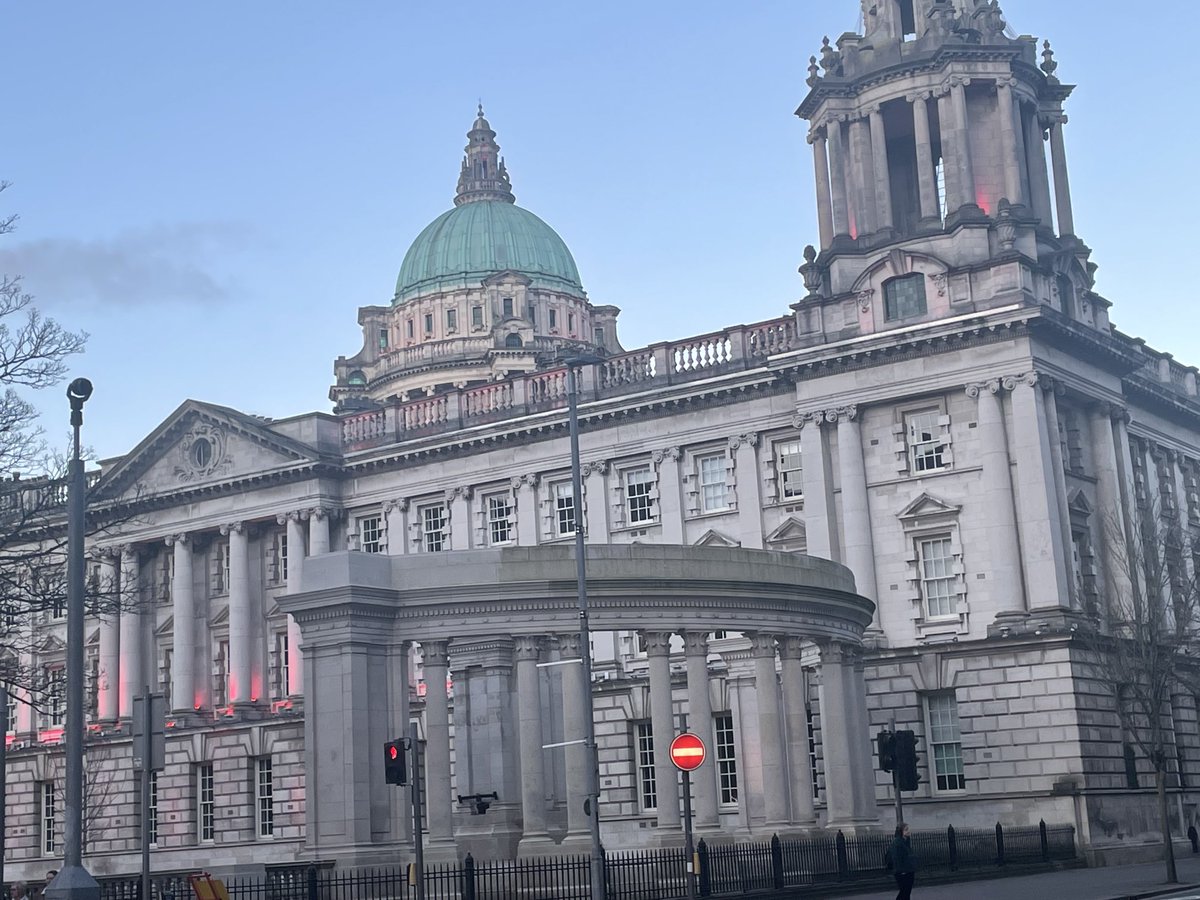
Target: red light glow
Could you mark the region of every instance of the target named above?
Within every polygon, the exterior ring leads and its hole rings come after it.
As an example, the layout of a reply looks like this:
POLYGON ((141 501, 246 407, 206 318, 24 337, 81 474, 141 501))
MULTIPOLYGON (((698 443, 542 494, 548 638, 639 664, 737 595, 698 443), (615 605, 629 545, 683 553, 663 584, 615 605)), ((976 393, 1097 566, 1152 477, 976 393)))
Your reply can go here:
POLYGON ((43 730, 38 732, 38 741, 42 743, 52 743, 61 742, 64 734, 64 729, 60 727, 43 730))

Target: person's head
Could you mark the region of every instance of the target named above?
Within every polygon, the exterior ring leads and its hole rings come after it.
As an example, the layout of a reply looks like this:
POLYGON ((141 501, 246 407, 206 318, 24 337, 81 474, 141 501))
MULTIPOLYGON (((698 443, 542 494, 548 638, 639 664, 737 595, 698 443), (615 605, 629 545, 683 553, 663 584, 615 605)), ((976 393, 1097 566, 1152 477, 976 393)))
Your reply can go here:
POLYGON ((27 887, 24 881, 18 881, 13 883, 11 896, 14 898, 23 898, 27 896, 27 887))
POLYGON ((909 827, 907 823, 899 822, 895 828, 895 837, 909 837, 909 827))
POLYGON ((46 883, 49 884, 55 878, 59 871, 55 869, 51 869, 47 871, 45 878, 46 883))

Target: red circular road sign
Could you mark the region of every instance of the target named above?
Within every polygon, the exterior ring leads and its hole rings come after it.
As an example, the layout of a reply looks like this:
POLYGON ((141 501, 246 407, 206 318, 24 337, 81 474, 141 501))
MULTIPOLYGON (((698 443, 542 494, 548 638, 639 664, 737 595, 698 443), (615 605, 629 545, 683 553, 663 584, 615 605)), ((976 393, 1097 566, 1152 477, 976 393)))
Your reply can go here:
POLYGON ((672 762, 677 768, 683 771, 692 771, 698 768, 704 761, 706 757, 706 749, 703 741, 697 734, 685 732, 676 736, 670 744, 669 755, 672 762))

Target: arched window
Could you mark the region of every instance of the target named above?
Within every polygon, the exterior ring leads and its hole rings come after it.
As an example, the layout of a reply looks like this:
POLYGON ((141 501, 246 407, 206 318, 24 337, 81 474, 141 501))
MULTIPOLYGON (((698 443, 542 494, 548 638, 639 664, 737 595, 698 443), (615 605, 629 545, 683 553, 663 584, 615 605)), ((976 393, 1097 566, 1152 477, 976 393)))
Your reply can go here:
POLYGON ((508 335, 505 340, 505 348, 520 348, 524 345, 519 334, 514 333, 508 335))
POLYGON ((362 386, 366 384, 366 378, 364 373, 360 370, 355 370, 348 375, 348 384, 355 386, 362 386))
POLYGON ((925 289, 925 276, 921 272, 891 279, 884 283, 885 318, 890 321, 911 318, 925 315, 927 311, 925 289))

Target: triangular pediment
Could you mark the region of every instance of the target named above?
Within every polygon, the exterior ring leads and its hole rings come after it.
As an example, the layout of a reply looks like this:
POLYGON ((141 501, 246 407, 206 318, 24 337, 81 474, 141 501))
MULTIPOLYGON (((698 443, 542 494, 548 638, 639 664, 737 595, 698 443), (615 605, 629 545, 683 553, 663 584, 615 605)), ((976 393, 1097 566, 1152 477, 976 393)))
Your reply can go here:
POLYGON ((173 632, 173 616, 168 616, 163 622, 156 627, 154 632, 156 636, 162 636, 171 635, 173 632))
POLYGON ((765 540, 766 544, 779 543, 785 543, 806 542, 807 537, 805 524, 800 520, 794 517, 789 517, 770 533, 765 540))
POLYGON ((99 627, 88 633, 85 639, 85 646, 98 646, 100 642, 100 632, 99 627))
POLYGON ((314 448, 271 430, 268 421, 220 406, 188 399, 131 452, 106 471, 93 491, 96 499, 107 500, 138 494, 159 494, 170 493, 197 485, 236 481, 242 477, 266 475, 318 462, 322 457, 314 448))
POLYGON ((49 635, 38 647, 39 654, 53 654, 65 651, 66 647, 65 642, 55 635, 49 635))
POLYGON ((928 493, 923 493, 905 507, 897 516, 903 521, 937 516, 955 516, 961 511, 961 506, 942 500, 928 493))
POLYGON ((693 546, 708 546, 729 547, 733 548, 742 546, 740 542, 725 534, 714 529, 708 529, 699 539, 694 542, 693 546))
POLYGON ((529 276, 514 270, 506 270, 490 275, 481 281, 482 285, 489 286, 507 284, 516 284, 527 286, 532 285, 532 280, 529 276))
POLYGON ((1068 506, 1071 511, 1086 515, 1090 515, 1093 510, 1084 493, 1081 489, 1076 489, 1070 496, 1068 502, 1068 506))

